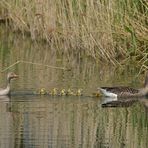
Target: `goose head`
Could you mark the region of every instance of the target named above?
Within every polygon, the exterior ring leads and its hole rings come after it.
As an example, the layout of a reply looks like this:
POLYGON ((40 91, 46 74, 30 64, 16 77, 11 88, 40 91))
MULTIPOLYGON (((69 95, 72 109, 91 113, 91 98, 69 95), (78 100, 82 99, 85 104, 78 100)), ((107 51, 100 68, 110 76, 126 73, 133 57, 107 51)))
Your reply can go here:
POLYGON ((14 72, 9 72, 7 75, 7 80, 10 81, 11 79, 18 78, 18 74, 17 76, 14 72))

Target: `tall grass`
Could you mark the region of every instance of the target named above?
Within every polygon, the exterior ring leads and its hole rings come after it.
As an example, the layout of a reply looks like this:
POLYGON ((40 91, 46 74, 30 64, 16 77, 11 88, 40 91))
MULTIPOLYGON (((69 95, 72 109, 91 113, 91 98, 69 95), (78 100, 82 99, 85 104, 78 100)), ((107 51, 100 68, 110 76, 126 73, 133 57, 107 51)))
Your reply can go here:
POLYGON ((57 51, 63 51, 68 54, 75 53, 79 53, 79 56, 83 57, 83 53, 96 59, 97 60, 101 60, 110 61, 115 64, 121 59, 124 59, 130 57, 134 57, 138 60, 144 64, 148 63, 147 59, 148 57, 148 5, 147 1, 143 0, 113 0, 111 1, 107 0, 101 1, 103 0, 53 0, 0 0, 0 13, 1 17, 5 17, 9 18, 10 22, 11 29, 14 31, 20 31, 24 34, 29 33, 33 40, 39 40, 41 39, 46 40, 53 49, 57 49, 57 51))

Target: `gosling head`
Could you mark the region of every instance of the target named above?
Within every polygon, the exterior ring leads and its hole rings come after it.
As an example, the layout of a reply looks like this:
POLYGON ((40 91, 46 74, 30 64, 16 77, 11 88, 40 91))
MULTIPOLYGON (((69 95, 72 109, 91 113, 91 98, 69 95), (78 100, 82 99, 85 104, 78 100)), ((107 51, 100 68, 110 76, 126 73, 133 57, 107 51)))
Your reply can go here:
POLYGON ((17 76, 14 72, 9 72, 7 75, 7 80, 10 81, 11 79, 18 78, 18 74, 17 76))

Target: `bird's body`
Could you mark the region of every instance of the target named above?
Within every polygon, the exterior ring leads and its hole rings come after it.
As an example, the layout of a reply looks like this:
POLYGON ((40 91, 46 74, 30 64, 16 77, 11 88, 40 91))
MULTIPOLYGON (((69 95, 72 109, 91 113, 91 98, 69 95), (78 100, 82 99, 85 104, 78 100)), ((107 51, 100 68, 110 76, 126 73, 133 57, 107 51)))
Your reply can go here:
POLYGON ((140 90, 128 87, 118 86, 120 87, 117 86, 115 87, 100 87, 99 89, 105 96, 112 97, 118 97, 116 96, 120 97, 118 96, 123 97, 128 96, 132 97, 133 96, 138 95, 140 90))
POLYGON ((140 89, 136 89, 134 88, 121 86, 111 87, 99 87, 98 89, 104 96, 109 97, 117 97, 115 98, 120 97, 134 97, 147 96, 148 94, 148 72, 145 79, 144 87, 140 89))
POLYGON ((6 85, 8 86, 4 89, 0 88, 0 96, 7 95, 10 93, 10 85, 6 85))
POLYGON ((15 74, 16 73, 11 72, 7 74, 7 85, 5 89, 0 88, 0 96, 5 96, 10 94, 10 89, 11 91, 10 87, 10 83, 11 79, 17 78, 19 76, 15 74))

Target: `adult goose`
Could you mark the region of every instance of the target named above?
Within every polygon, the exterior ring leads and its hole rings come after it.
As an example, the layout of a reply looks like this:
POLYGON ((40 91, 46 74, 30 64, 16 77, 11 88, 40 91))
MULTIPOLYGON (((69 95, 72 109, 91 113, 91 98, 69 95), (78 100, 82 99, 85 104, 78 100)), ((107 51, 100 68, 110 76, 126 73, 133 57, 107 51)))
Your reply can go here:
POLYGON ((11 79, 18 78, 18 75, 14 74, 16 73, 10 72, 7 74, 7 85, 5 89, 0 88, 0 96, 5 96, 10 94, 10 83, 11 79))
POLYGON ((148 96, 148 71, 145 78, 144 87, 140 89, 136 89, 134 88, 121 86, 117 87, 100 87, 98 88, 99 92, 101 92, 104 96, 109 97, 117 98, 117 97, 121 98, 122 97, 141 97, 148 96))

